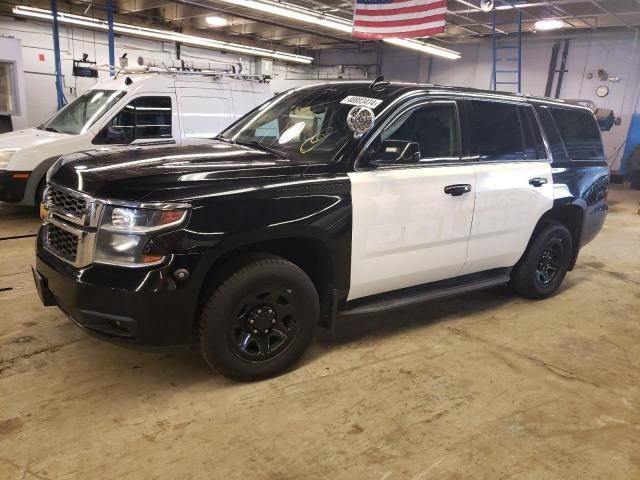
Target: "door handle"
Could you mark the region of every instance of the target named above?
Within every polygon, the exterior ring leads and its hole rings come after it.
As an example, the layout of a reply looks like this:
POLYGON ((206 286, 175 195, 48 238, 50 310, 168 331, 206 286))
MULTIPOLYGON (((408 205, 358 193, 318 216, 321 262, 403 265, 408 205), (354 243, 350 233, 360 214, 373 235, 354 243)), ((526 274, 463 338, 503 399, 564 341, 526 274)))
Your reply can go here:
POLYGON ((529 180, 529 184, 535 187, 540 187, 543 185, 548 183, 547 179, 543 177, 534 177, 529 180))
POLYGON ((456 196, 460 196, 466 193, 471 192, 472 188, 470 184, 455 184, 453 185, 449 185, 444 187, 444 193, 449 195, 456 196))

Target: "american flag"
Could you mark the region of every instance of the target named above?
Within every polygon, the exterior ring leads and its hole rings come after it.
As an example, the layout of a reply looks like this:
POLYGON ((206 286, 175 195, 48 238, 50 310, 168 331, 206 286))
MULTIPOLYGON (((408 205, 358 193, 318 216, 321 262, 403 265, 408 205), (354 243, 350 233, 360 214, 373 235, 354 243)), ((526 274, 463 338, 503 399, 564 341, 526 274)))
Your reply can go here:
POLYGON ((407 38, 428 36, 444 32, 445 28, 445 17, 447 6, 447 0, 355 0, 352 36, 356 38, 369 39, 379 39, 391 37, 400 38, 407 38))

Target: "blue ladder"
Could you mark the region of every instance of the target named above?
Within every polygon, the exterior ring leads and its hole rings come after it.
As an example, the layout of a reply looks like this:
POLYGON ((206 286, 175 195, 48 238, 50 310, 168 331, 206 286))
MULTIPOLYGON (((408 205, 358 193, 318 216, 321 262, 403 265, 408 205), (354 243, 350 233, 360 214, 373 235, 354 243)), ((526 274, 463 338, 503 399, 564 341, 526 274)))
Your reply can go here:
POLYGON ((509 33, 502 33, 497 30, 496 11, 494 8, 492 15, 492 43, 493 53, 492 88, 495 92, 499 85, 501 90, 508 88, 516 88, 517 93, 521 93, 522 79, 522 75, 521 71, 522 63, 521 59, 522 55, 522 12, 518 8, 516 21, 517 31, 509 33))

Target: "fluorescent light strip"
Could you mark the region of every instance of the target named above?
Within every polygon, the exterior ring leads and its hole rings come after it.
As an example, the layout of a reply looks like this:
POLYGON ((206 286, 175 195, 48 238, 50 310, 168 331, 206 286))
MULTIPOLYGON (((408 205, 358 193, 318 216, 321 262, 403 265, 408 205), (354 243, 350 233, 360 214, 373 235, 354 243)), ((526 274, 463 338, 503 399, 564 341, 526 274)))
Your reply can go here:
POLYGON ((339 17, 324 14, 320 14, 315 11, 283 2, 279 2, 250 0, 222 0, 223 2, 234 5, 299 21, 347 33, 351 33, 352 29, 352 23, 339 17))
MULTIPOLYGON (((336 16, 318 13, 308 9, 284 2, 274 2, 270 0, 219 0, 229 4, 279 16, 290 19, 346 33, 351 33, 353 27, 352 22, 336 16)), ((461 54, 456 51, 429 44, 413 39, 387 38, 382 41, 401 47, 406 48, 450 59, 457 59, 461 58, 461 54)))
MULTIPOLYGON (((175 32, 166 31, 118 23, 114 23, 114 31, 123 34, 165 41, 180 42, 187 45, 209 48, 246 54, 255 56, 272 58, 296 63, 309 64, 313 61, 312 57, 305 56, 231 43, 175 32)), ((106 21, 58 12, 58 22, 65 24, 71 24, 93 29, 108 31, 108 25, 106 21)), ((12 10, 15 15, 41 19, 49 21, 53 20, 52 12, 48 10, 22 6, 17 6, 12 10)))

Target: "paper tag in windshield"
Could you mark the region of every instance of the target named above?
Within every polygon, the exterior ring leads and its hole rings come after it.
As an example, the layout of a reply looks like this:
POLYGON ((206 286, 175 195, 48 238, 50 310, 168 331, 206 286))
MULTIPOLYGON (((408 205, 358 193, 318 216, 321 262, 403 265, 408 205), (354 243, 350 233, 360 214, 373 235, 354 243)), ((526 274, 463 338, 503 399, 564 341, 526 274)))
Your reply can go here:
POLYGON ((372 98, 357 96, 348 96, 339 103, 344 104, 358 106, 363 106, 368 107, 373 109, 382 103, 382 100, 372 98))

